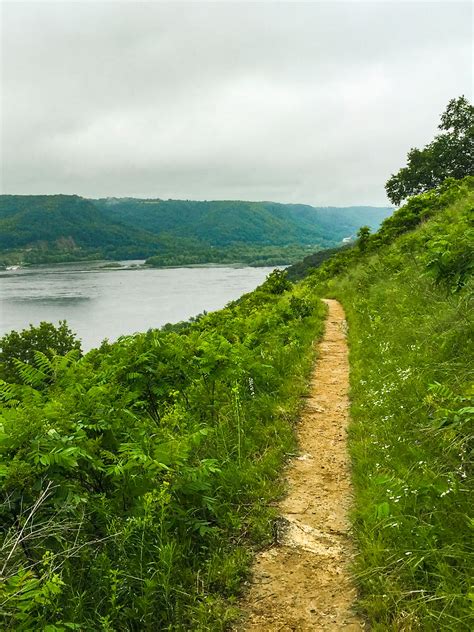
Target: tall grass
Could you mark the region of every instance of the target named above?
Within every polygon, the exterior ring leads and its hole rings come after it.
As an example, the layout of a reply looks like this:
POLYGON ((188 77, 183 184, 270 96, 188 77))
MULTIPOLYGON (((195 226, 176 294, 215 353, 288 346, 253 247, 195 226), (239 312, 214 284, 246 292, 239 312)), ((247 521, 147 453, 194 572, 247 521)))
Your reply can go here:
POLYGON ((360 591, 359 605, 374 631, 450 630, 457 632, 473 629, 474 582, 472 465, 473 429, 472 376, 473 358, 472 279, 465 277, 461 287, 455 278, 444 284, 440 278, 434 280, 428 263, 433 260, 430 245, 444 240, 443 253, 459 248, 459 226, 470 221, 471 203, 464 198, 413 233, 407 235, 375 254, 365 256, 350 270, 330 281, 324 289, 344 303, 349 325, 352 419, 350 442, 356 498, 353 520, 359 553, 354 568, 360 591))

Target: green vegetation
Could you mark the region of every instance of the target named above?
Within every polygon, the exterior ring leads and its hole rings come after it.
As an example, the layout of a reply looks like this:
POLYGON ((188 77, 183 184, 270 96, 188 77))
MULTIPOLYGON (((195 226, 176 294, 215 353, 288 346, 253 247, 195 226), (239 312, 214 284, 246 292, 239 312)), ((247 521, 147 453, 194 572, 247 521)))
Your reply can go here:
POLYGON ((352 425, 350 439, 356 497, 353 520, 359 553, 354 567, 360 590, 360 606, 374 630, 472 630, 474 559, 472 547, 472 459, 474 406, 472 384, 473 330, 472 311, 474 177, 460 181, 447 180, 440 188, 413 198, 382 225, 380 232, 364 236, 358 246, 337 254, 306 277, 318 294, 330 295, 342 301, 348 317, 351 369, 352 425))
POLYGON ((235 613, 235 599, 247 571, 252 547, 272 540, 272 513, 267 504, 282 492, 276 480, 285 456, 294 449, 293 427, 312 360, 314 338, 322 332, 324 306, 304 287, 293 288, 282 272, 275 271, 260 288, 218 312, 199 317, 195 322, 127 337, 79 358, 75 348, 60 356, 36 350, 33 363, 15 361, 16 382, 1 382, 0 474, 2 478, 1 531, 0 539, 3 582, 0 588, 0 616, 3 630, 224 630, 235 613))
POLYGON ((38 351, 50 359, 56 355, 62 356, 74 350, 81 354, 81 346, 80 342, 69 328, 65 321, 61 321, 57 327, 50 323, 42 322, 36 327, 32 325, 27 329, 20 332, 13 331, 0 338, 0 378, 8 382, 15 382, 21 380, 21 370, 24 364, 34 365, 38 351))
POLYGON ((410 196, 427 191, 440 185, 445 179, 450 177, 459 179, 474 174, 474 108, 465 97, 461 97, 451 100, 441 118, 439 128, 442 132, 429 144, 421 150, 415 148, 410 150, 407 157, 407 166, 401 169, 388 180, 385 187, 389 199, 397 205, 410 196))
POLYGON ((368 207, 332 208, 321 209, 300 205, 286 205, 262 202, 207 202, 122 199, 91 200, 69 195, 35 196, 2 195, 0 199, 0 265, 50 263, 100 259, 150 259, 150 265, 172 266, 205 263, 246 263, 250 265, 286 265, 302 258, 310 251, 339 243, 343 238, 355 232, 361 224, 369 223, 374 229, 391 210, 368 207))
POLYGON ((255 267, 264 266, 274 266, 285 265, 297 262, 309 252, 314 251, 314 246, 303 246, 299 245, 277 246, 235 245, 225 247, 203 246, 189 243, 178 252, 178 246, 185 240, 175 240, 175 245, 171 251, 156 255, 147 259, 146 264, 153 267, 180 266, 203 264, 232 264, 239 263, 255 267))
MULTIPOLYGON (((274 271, 261 287, 217 312, 103 345, 82 358, 75 339, 64 322, 58 330, 43 323, 38 330, 9 334, 2 339, 0 397, 1 555, 0 619, 5 630, 60 632, 68 630, 225 630, 236 615, 236 602, 254 548, 271 542, 273 514, 269 504, 283 491, 277 477, 287 455, 295 449, 293 427, 312 360, 313 340, 322 333, 324 312, 320 296, 331 296, 343 302, 349 323, 352 422, 350 437, 355 493, 353 521, 358 554, 353 567, 359 588, 359 607, 373 631, 466 631, 474 628, 473 486, 472 299, 473 295, 474 185, 473 176, 420 184, 425 192, 410 199, 372 234, 367 221, 357 223, 357 242, 349 247, 317 253, 289 270, 292 278, 306 277, 294 286, 285 272, 274 271)), ((236 256, 248 252, 223 233, 221 243, 211 244, 210 227, 203 221, 202 234, 160 234, 161 257, 172 256, 172 244, 196 258, 201 247, 234 248, 236 256)), ((136 207, 150 205, 150 215, 142 214, 148 231, 162 201, 96 201, 115 208, 121 222, 140 215, 136 207)), ((448 135, 462 128, 455 121, 473 113, 461 100, 454 100, 442 121, 448 135)), ((167 210, 182 208, 182 227, 193 203, 171 203, 167 210)), ((452 164, 457 164, 463 143, 452 145, 452 164)), ((441 170, 446 154, 440 152, 431 167, 441 170)), ((227 203, 202 203, 208 213, 227 203)), ((258 244, 264 257, 274 243, 258 244)), ((393 195, 410 195, 410 187, 393 195)), ((457 137, 469 138, 470 127, 457 137)))
POLYGON ((92 200, 96 206, 112 220, 134 228, 138 226, 154 234, 174 239, 193 239, 203 246, 226 247, 238 245, 279 246, 293 244, 319 246, 330 246, 338 244, 343 238, 355 233, 361 225, 367 224, 375 229, 385 217, 391 213, 393 209, 362 206, 342 208, 332 207, 318 208, 306 205, 235 201, 203 201, 119 199, 92 200))
POLYGON ((348 244, 339 248, 327 249, 322 250, 307 256, 302 260, 290 266, 286 270, 288 278, 292 281, 298 281, 305 278, 312 271, 322 265, 326 261, 331 258, 336 254, 352 246, 348 244))

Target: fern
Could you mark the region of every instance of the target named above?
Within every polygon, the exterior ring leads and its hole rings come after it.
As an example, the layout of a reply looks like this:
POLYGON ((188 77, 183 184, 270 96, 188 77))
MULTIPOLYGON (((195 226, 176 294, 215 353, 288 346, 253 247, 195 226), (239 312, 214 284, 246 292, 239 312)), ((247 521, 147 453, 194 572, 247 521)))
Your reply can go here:
POLYGON ((18 385, 14 384, 10 384, 0 379, 0 401, 7 403, 12 406, 16 406, 20 403, 19 396, 19 390, 18 385))
POLYGON ((39 369, 32 365, 26 363, 14 357, 13 361, 15 366, 20 376, 22 383, 36 388, 45 384, 48 379, 48 374, 39 369))
POLYGON ((53 371, 53 364, 51 360, 42 352, 34 349, 34 363, 40 372, 41 371, 44 375, 50 375, 53 371))

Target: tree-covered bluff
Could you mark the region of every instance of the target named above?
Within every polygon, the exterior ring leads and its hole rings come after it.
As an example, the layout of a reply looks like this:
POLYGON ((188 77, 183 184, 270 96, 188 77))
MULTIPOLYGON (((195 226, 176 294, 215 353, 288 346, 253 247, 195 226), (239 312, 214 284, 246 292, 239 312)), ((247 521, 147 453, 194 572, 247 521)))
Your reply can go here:
POLYGON ((316 245, 338 244, 343 238, 351 235, 364 223, 375 229, 392 210, 388 207, 353 206, 349 207, 316 207, 300 204, 282 204, 271 202, 164 200, 152 199, 108 198, 91 201, 112 220, 134 227, 140 226, 154 234, 164 234, 179 238, 193 238, 202 243, 217 247, 231 246, 237 243, 264 246, 281 246, 289 244, 316 245))
POLYGON ((183 265, 207 263, 244 263, 252 265, 274 265, 291 263, 300 259, 311 251, 339 243, 343 238, 354 234, 361 225, 368 224, 375 229, 392 209, 367 207, 327 208, 259 202, 197 202, 193 201, 121 199, 90 200, 72 195, 31 196, 1 195, 0 200, 0 264, 49 263, 90 259, 149 259, 150 266, 183 265))
POLYGON ((0 195, 0 261, 7 263, 50 263, 102 258, 146 258, 160 246, 157 237, 139 229, 133 229, 108 220, 101 213, 90 201, 75 195, 26 196, 20 195, 0 195))

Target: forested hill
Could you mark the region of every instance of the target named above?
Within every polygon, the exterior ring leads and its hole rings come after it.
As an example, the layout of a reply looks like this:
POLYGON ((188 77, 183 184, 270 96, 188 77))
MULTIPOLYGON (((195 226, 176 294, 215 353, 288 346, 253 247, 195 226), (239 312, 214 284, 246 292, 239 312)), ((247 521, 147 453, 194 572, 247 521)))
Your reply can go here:
POLYGON ((17 262, 37 262, 74 260, 97 256, 106 258, 118 256, 123 258, 146 257, 160 246, 156 236, 142 230, 132 228, 110 220, 87 199, 74 195, 27 196, 11 195, 1 195, 0 200, 0 259, 17 262))
POLYGON ((158 265, 177 265, 181 263, 235 262, 283 264, 291 262, 305 255, 309 251, 339 244, 343 238, 354 234, 361 225, 376 227, 392 210, 388 208, 364 207, 334 208, 315 208, 310 206, 238 201, 203 202, 170 200, 109 199, 91 200, 73 195, 29 196, 3 195, 0 199, 0 258, 6 263, 32 263, 77 260, 91 258, 146 258, 154 256, 158 265))
POLYGON ((362 224, 376 229, 380 223, 394 209, 364 206, 338 207, 316 207, 299 204, 282 204, 270 202, 223 201, 195 201, 121 198, 109 198, 91 201, 112 220, 134 227, 138 226, 156 234, 166 233, 181 237, 192 237, 214 246, 227 246, 237 242, 267 245, 286 245, 292 243, 312 245, 332 245, 353 234, 362 224))

